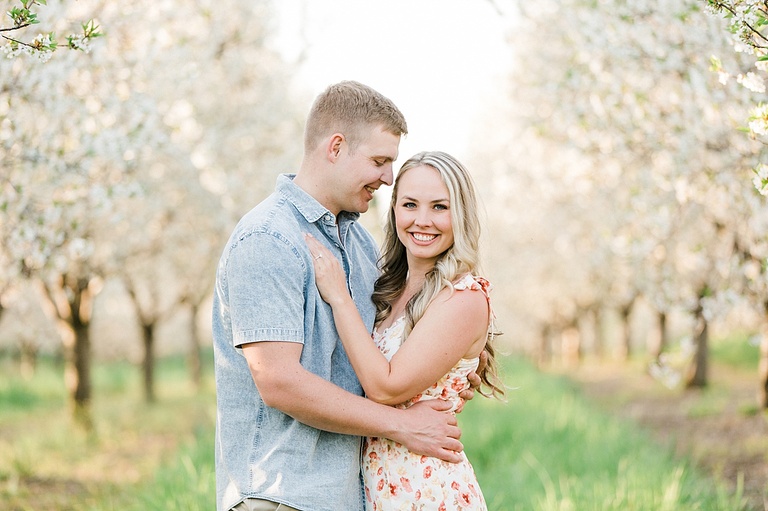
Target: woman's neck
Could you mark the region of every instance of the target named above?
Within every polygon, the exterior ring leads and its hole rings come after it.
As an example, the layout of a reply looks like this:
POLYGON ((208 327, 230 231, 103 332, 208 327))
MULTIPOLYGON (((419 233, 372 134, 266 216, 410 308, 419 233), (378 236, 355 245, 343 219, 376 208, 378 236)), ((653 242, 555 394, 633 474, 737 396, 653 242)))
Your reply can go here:
POLYGON ((419 265, 409 265, 409 269, 404 283, 402 295, 407 295, 409 300, 414 294, 419 292, 424 285, 427 273, 433 269, 434 265, 425 266, 419 265))
POLYGON ((426 278, 424 274, 417 274, 415 275, 409 272, 400 294, 398 296, 394 301, 389 316, 393 321, 403 314, 406 308, 407 304, 415 294, 419 292, 423 286, 426 278))

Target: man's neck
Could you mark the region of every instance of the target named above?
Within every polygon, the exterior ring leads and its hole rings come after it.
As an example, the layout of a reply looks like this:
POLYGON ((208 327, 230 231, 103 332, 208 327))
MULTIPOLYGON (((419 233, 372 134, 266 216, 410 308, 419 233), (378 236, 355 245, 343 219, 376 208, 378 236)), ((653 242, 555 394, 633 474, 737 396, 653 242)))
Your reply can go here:
POLYGON ((340 212, 329 206, 328 193, 325 189, 324 180, 317 178, 322 174, 318 171, 312 171, 306 169, 302 167, 297 173, 293 180, 294 183, 337 217, 340 212))

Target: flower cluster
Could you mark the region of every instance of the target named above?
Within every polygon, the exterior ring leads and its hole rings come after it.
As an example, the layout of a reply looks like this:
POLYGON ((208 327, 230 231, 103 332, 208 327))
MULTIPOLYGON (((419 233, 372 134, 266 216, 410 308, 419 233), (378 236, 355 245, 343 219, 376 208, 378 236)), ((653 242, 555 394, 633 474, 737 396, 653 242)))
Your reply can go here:
POLYGON ((739 74, 737 77, 737 82, 753 92, 764 93, 766 90, 764 79, 760 76, 753 72, 749 72, 745 74, 739 74))
POLYGON ((67 39, 69 48, 87 53, 91 51, 94 39, 103 35, 99 30, 99 27, 92 18, 91 20, 81 25, 82 31, 80 34, 71 34, 67 39))
POLYGON ((92 39, 81 34, 79 35, 70 35, 68 38, 68 44, 69 48, 82 51, 86 53, 90 53, 92 46, 92 39))
POLYGON ((26 54, 35 57, 41 62, 46 62, 50 60, 57 46, 57 44, 53 38, 51 33, 47 34, 39 34, 29 43, 24 43, 14 40, 9 41, 2 49, 8 59, 10 59, 22 54, 26 54))
MULTIPOLYGON (((750 71, 744 74, 737 74, 737 82, 752 92, 761 94, 766 92, 764 77, 757 73, 765 74, 768 69, 768 13, 768 3, 760 0, 705 0, 709 11, 724 17, 728 20, 729 28, 733 36, 733 47, 736 52, 754 56, 756 60, 754 65, 757 72, 750 71)), ((757 138, 768 136, 768 107, 760 103, 753 111, 748 120, 748 131, 751 136, 757 138)), ((756 189, 764 196, 768 195, 768 181, 765 176, 765 165, 761 163, 755 171, 756 176, 753 180, 756 189)), ((719 74, 721 83, 725 84, 730 76, 722 67, 719 61, 713 57, 711 68, 719 74)))
POLYGON ((753 109, 748 121, 749 121, 748 126, 751 133, 760 136, 768 134, 768 104, 760 104, 753 109))
MULTIPOLYGON (((41 62, 48 62, 58 47, 53 31, 45 34, 38 34, 32 41, 24 41, 5 35, 0 36, 8 42, 1 48, 7 58, 12 59, 21 55, 28 55, 37 59, 41 62)), ((12 8, 7 14, 12 20, 12 26, 5 28, 0 27, 0 32, 4 33, 21 30, 40 23, 36 13, 31 10, 37 5, 46 5, 46 0, 20 0, 21 6, 12 8)), ((99 30, 99 26, 92 19, 85 23, 81 24, 81 32, 67 36, 67 48, 89 53, 92 47, 92 40, 103 35, 99 30)))
POLYGON ((719 14, 729 19, 730 29, 734 36, 736 43, 743 43, 736 47, 737 51, 749 53, 759 57, 766 55, 768 39, 763 33, 763 29, 768 23, 768 8, 765 2, 760 0, 730 0, 726 1, 714 0, 706 0, 708 10, 712 13, 719 14))

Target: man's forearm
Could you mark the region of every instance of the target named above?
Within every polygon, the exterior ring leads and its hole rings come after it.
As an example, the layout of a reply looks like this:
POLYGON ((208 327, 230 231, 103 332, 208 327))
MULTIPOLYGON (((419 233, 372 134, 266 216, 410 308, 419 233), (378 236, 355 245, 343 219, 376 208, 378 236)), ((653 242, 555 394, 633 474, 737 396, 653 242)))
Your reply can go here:
POLYGON ((443 412, 451 407, 448 402, 432 402, 426 405, 419 403, 406 411, 379 404, 349 392, 308 371, 298 362, 302 346, 291 343, 275 343, 245 345, 242 349, 248 362, 254 381, 265 404, 281 411, 303 423, 321 430, 349 435, 385 437, 405 445, 412 451, 450 461, 457 461, 456 451, 460 451, 464 448, 458 440, 461 433, 452 414, 443 412))
POLYGON ((451 406, 446 402, 433 402, 427 406, 416 406, 406 411, 380 404, 348 392, 310 372, 302 377, 298 377, 277 395, 273 395, 272 405, 300 422, 322 430, 344 434, 388 438, 404 445, 413 452, 439 458, 449 462, 457 462, 461 459, 457 453, 464 449, 458 439, 461 433, 452 414, 437 410, 447 410, 451 406))
POLYGON ((379 404, 349 392, 326 380, 301 368, 290 378, 271 384, 268 389, 263 389, 262 396, 267 404, 282 411, 297 420, 310 426, 330 432, 361 436, 376 436, 390 438, 399 431, 398 420, 402 420, 402 410, 379 404))

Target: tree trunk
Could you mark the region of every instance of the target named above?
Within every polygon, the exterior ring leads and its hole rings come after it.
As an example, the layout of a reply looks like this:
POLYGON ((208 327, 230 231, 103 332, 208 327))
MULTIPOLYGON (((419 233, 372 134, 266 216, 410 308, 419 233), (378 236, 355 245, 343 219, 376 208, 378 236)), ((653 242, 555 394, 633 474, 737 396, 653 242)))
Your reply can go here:
POLYGON ((153 403, 156 401, 154 380, 155 366, 154 347, 155 335, 155 323, 151 322, 142 324, 144 355, 142 366, 145 401, 148 403, 153 403))
POLYGON ((599 360, 603 360, 605 353, 605 338, 603 320, 603 307, 598 307, 594 313, 594 326, 595 330, 593 350, 595 357, 599 360))
MULTIPOLYGON (((759 375, 758 400, 758 405, 763 409, 768 409, 768 322, 763 324, 762 332, 762 336, 760 344, 760 355, 758 369, 759 375)), ((768 304, 766 304, 766 309, 768 312, 768 304)))
POLYGON ((624 362, 628 361, 632 353, 631 346, 632 342, 631 335, 631 328, 630 317, 632 309, 632 302, 631 302, 620 309, 621 319, 621 340, 618 353, 619 360, 624 362))
POLYGON ((154 353, 155 335, 155 329, 163 314, 158 309, 156 299, 151 300, 149 305, 143 311, 140 300, 139 295, 133 281, 126 275, 123 279, 126 290, 134 306, 136 317, 142 332, 143 356, 141 367, 145 402, 150 403, 156 402, 155 385, 155 357, 154 353))
POLYGON ((31 379, 35 373, 37 365, 37 359, 39 348, 33 339, 24 337, 19 342, 19 364, 21 376, 27 380, 31 379))
POLYGON ((85 324, 79 321, 74 325, 75 335, 75 341, 73 353, 73 369, 76 376, 76 383, 71 390, 73 394, 74 402, 74 413, 76 418, 89 430, 93 428, 90 403, 92 395, 91 374, 91 345, 89 323, 85 324))
POLYGON ((542 367, 546 365, 551 361, 552 355, 551 338, 550 340, 551 332, 550 325, 546 324, 541 329, 539 343, 538 354, 538 366, 542 367))
POLYGON ((188 361, 188 365, 192 381, 196 389, 200 390, 202 386, 202 369, 200 343, 200 338, 196 321, 199 308, 198 304, 190 304, 189 337, 190 342, 189 346, 188 361))
POLYGON ((702 388, 707 386, 708 382, 708 324, 706 319, 703 314, 703 309, 700 302, 695 312, 694 349, 693 357, 690 364, 685 384, 686 388, 702 388))
POLYGON ((658 319, 656 337, 651 344, 651 355, 653 359, 658 362, 662 354, 666 349, 668 343, 667 328, 667 313, 664 311, 659 311, 657 318, 658 319))
POLYGON ((45 291, 51 305, 61 331, 65 362, 64 378, 68 392, 71 412, 75 421, 87 431, 91 431, 93 427, 90 405, 92 396, 91 377, 91 352, 90 327, 94 293, 91 286, 91 279, 84 277, 71 277, 64 275, 54 286, 44 285, 45 291))

